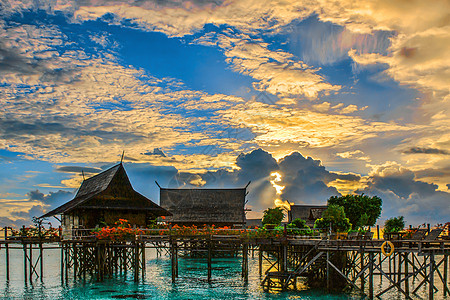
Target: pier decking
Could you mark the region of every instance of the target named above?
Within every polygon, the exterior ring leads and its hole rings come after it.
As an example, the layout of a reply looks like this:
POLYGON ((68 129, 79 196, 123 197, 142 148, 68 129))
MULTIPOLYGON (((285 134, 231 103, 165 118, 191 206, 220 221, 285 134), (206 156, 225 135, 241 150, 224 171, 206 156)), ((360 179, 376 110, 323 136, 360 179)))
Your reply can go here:
POLYGON ((84 278, 88 277, 100 280, 117 273, 132 272, 135 281, 139 281, 140 277, 145 275, 145 249, 155 248, 157 255, 167 255, 171 258, 172 282, 180 281, 178 262, 181 256, 195 256, 204 257, 207 262, 206 274, 209 281, 214 276, 213 271, 214 257, 227 255, 239 257, 242 261, 242 280, 248 280, 249 255, 258 255, 259 267, 262 288, 269 290, 296 290, 299 279, 308 278, 331 290, 339 283, 346 289, 356 291, 366 295, 370 298, 381 297, 388 291, 395 289, 407 299, 413 299, 417 292, 426 290, 428 299, 433 299, 440 286, 440 293, 445 296, 450 294, 448 279, 448 257, 450 253, 450 240, 393 240, 394 249, 391 256, 384 255, 380 249, 385 240, 337 240, 295 236, 289 236, 265 238, 253 238, 230 235, 141 235, 132 240, 122 242, 99 240, 93 237, 80 237, 69 240, 29 238, 21 238, 0 240, 0 246, 6 257, 6 280, 9 280, 11 270, 9 256, 10 249, 23 249, 24 280, 30 280, 41 278, 45 267, 43 252, 48 249, 61 249, 61 280, 69 278, 69 271, 75 278, 84 278), (389 283, 381 290, 374 287, 374 280, 385 280, 389 283))

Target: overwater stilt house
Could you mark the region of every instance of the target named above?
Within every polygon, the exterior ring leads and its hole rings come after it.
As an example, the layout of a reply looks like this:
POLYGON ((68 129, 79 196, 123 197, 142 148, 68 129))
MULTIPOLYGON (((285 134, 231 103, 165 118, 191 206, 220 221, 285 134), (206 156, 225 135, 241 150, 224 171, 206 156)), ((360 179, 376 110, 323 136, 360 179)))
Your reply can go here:
POLYGON ((297 218, 299 218, 306 221, 306 225, 310 226, 308 227, 313 227, 314 225, 315 220, 316 220, 322 217, 322 214, 325 209, 326 211, 327 205, 292 205, 290 206, 290 210, 288 213, 288 222, 290 222, 296 219, 297 218))
POLYGON ((242 227, 245 223, 245 207, 246 188, 222 189, 201 189, 197 188, 187 189, 169 189, 160 187, 160 205, 164 208, 172 213, 172 216, 166 218, 166 221, 172 224, 201 226, 206 225, 242 227))
POLYGON ((157 217, 162 216, 171 216, 170 212, 156 204, 149 199, 134 190, 122 164, 120 163, 103 172, 83 181, 74 199, 47 213, 39 218, 43 218, 60 215, 64 238, 72 237, 73 229, 94 228, 98 226, 112 225, 120 219, 127 219, 132 226, 140 227, 144 227, 157 217))

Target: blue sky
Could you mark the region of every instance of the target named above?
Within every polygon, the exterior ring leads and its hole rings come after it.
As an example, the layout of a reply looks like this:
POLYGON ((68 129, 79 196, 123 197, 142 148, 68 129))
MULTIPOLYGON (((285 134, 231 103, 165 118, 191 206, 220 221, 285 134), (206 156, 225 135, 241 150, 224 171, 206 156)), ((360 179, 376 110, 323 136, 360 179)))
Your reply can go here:
POLYGON ((449 130, 450 24, 445 12, 450 8, 447 1, 437 1, 432 7, 421 1, 413 1, 406 7, 402 1, 345 1, 316 3, 238 0, 228 1, 65 1, 5 1, 0 4, 0 179, 0 226, 28 223, 30 216, 44 212, 70 199, 82 180, 81 170, 91 176, 118 162, 124 149, 126 168, 136 189, 157 202, 159 197, 155 180, 166 186, 229 187, 244 185, 251 180, 249 199, 250 217, 258 217, 265 208, 288 202, 322 204, 332 195, 361 192, 381 196, 385 202, 382 219, 403 214, 408 222, 444 222, 450 213, 450 134, 449 130), (274 184, 275 171, 281 180, 275 183, 286 188, 277 194, 274 184))

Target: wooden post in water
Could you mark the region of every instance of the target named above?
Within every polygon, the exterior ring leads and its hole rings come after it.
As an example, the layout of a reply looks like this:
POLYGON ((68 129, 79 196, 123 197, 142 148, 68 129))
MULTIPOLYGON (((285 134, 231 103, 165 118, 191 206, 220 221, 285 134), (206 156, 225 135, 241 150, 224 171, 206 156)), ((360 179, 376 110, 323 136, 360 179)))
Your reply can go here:
POLYGON ((6 279, 8 282, 10 278, 9 271, 10 266, 9 263, 9 252, 8 235, 8 231, 7 233, 8 227, 6 227, 4 228, 5 236, 5 248, 6 254, 5 252, 6 264, 6 279))
POLYGON ((369 252, 369 299, 373 299, 374 290, 373 285, 373 274, 374 254, 371 252, 369 252))
POLYGON ((73 250, 73 258, 74 274, 74 279, 77 275, 78 271, 78 251, 76 243, 74 243, 72 244, 73 250))
POLYGON ((175 248, 176 239, 172 238, 171 243, 171 260, 172 282, 174 283, 177 276, 177 267, 176 246, 175 248))
POLYGON ((259 269, 259 275, 262 276, 262 260, 263 254, 262 245, 259 245, 258 257, 259 269))
POLYGON ((64 280, 64 245, 65 244, 61 243, 61 254, 60 265, 61 271, 60 269, 61 273, 61 281, 63 284, 64 280))
POLYGON ((329 293, 330 289, 330 271, 329 266, 330 268, 329 264, 330 256, 329 251, 327 251, 327 256, 326 260, 327 258, 326 265, 326 275, 327 283, 326 281, 327 286, 327 290, 329 293))
POLYGON ((409 271, 408 266, 409 254, 410 253, 406 252, 404 254, 404 267, 405 275, 404 273, 405 279, 405 291, 408 296, 409 296, 409 279, 408 281, 409 271))
POLYGON ((444 272, 443 276, 444 286, 444 296, 447 296, 448 292, 448 256, 447 252, 445 252, 444 257, 444 272))
MULTIPOLYGON (((362 272, 364 269, 364 252, 361 246, 360 253, 360 268, 362 272)), ((363 271, 362 274, 360 278, 360 287, 361 291, 364 291, 365 284, 364 273, 363 271)))
POLYGON ((27 245, 23 240, 23 244, 24 260, 24 275, 25 283, 26 283, 28 278, 27 273, 27 245))
POLYGON ((43 270, 44 266, 43 261, 43 245, 42 240, 40 240, 39 247, 39 251, 40 255, 39 253, 40 261, 40 279, 42 283, 43 281, 43 270))
POLYGON ((139 245, 137 241, 135 241, 134 248, 134 281, 137 282, 138 282, 139 278, 139 245))
POLYGON ((433 300, 434 298, 434 263, 435 265, 434 256, 434 252, 431 252, 430 257, 429 277, 429 292, 428 298, 429 300, 433 300))
POLYGON ((207 244, 208 248, 207 257, 207 279, 209 283, 211 281, 212 271, 212 246, 211 237, 209 237, 207 244))
POLYGON ((142 242, 141 246, 142 246, 141 254, 142 268, 142 276, 143 280, 145 278, 146 266, 146 259, 145 250, 146 252, 145 242, 142 242))
POLYGON ((242 277, 243 277, 245 282, 249 281, 248 280, 248 244, 244 242, 242 246, 243 248, 243 253, 242 270, 242 277))
POLYGON ((29 256, 30 272, 29 276, 30 278, 30 282, 32 282, 33 270, 33 260, 32 258, 33 254, 32 256, 33 250, 32 243, 30 243, 29 252, 29 256))

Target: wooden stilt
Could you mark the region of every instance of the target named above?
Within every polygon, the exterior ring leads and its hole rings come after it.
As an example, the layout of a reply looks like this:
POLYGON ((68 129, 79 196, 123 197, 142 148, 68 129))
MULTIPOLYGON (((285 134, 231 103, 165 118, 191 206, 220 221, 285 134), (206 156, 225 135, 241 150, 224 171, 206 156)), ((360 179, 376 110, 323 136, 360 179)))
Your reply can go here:
POLYGON ((405 291, 408 296, 409 296, 409 279, 408 281, 409 274, 409 270, 408 266, 409 262, 409 256, 408 252, 405 252, 404 255, 404 269, 405 273, 404 275, 406 279, 405 280, 405 291))
POLYGON ((327 255, 326 260, 327 260, 326 265, 326 276, 327 282, 326 280, 327 287, 327 291, 330 291, 330 270, 329 265, 330 259, 330 255, 329 251, 327 251, 327 255))
POLYGON ((263 254, 262 245, 259 246, 258 257, 259 273, 260 276, 262 276, 262 260, 263 254))
POLYGON ((369 289, 369 299, 373 299, 374 293, 373 275, 374 254, 371 252, 369 252, 369 289))
POLYGON ((243 246, 243 253, 242 270, 242 277, 243 277, 245 282, 249 281, 248 280, 248 245, 247 243, 243 243, 242 248, 243 246))
POLYGON ((212 271, 212 247, 211 238, 209 238, 207 245, 208 246, 207 263, 207 279, 209 283, 211 281, 212 271))
POLYGON ((29 248, 29 263, 30 267, 29 276, 30 282, 32 282, 33 270, 33 248, 32 243, 30 243, 29 248))
POLYGON ((444 273, 443 278, 444 278, 443 282, 444 286, 444 296, 447 296, 448 294, 448 255, 446 252, 444 255, 444 273))
POLYGON ((24 275, 25 281, 26 283, 28 279, 27 268, 27 245, 24 241, 23 245, 24 259, 24 275))
POLYGON ((429 284, 428 299, 430 300, 434 299, 434 263, 435 265, 434 258, 434 253, 431 253, 430 255, 430 259, 429 276, 429 284))
POLYGON ((6 254, 5 252, 6 266, 6 280, 9 281, 10 277, 10 267, 9 252, 8 235, 8 227, 5 227, 4 230, 5 235, 5 239, 6 245, 5 243, 5 248, 6 254))
POLYGON ((365 286, 364 265, 364 252, 361 248, 360 255, 360 269, 362 273, 362 274, 360 278, 360 287, 361 291, 364 291, 365 286))
POLYGON ((143 241, 141 244, 141 253, 142 269, 142 276, 143 280, 145 278, 146 268, 146 249, 145 244, 143 241))
POLYGON ((176 251, 175 244, 176 242, 173 238, 171 241, 171 257, 172 275, 172 282, 174 283, 176 279, 177 274, 176 269, 177 268, 176 261, 176 251))
POLYGON ((137 241, 135 241, 134 248, 134 281, 137 282, 139 281, 139 263, 140 265, 139 258, 139 245, 137 241))
POLYGON ((61 273, 60 271, 61 277, 61 281, 63 284, 64 280, 64 244, 61 244, 61 250, 60 265, 61 271, 60 269, 61 273))
POLYGON ((39 251, 40 267, 40 279, 42 283, 43 281, 43 271, 44 267, 43 258, 43 248, 42 239, 39 244, 39 251))
POLYGON ((74 274, 74 279, 77 275, 78 271, 78 251, 76 243, 75 243, 72 245, 73 249, 73 258, 74 274))

